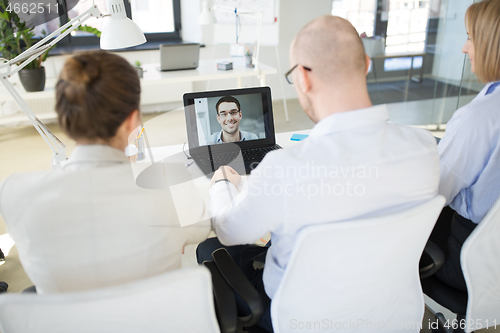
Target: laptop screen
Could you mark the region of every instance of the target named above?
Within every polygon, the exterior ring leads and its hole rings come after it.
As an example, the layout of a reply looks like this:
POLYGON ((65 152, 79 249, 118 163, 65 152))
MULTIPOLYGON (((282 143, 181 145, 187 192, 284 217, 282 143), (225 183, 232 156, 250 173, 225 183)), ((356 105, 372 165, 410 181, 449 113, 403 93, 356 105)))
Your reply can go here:
POLYGON ((235 143, 242 147, 248 147, 270 145, 275 145, 274 129, 270 91, 269 87, 261 87, 257 88, 250 88, 194 93, 184 94, 184 101, 188 138, 190 148, 205 146, 222 145, 226 143, 235 143))

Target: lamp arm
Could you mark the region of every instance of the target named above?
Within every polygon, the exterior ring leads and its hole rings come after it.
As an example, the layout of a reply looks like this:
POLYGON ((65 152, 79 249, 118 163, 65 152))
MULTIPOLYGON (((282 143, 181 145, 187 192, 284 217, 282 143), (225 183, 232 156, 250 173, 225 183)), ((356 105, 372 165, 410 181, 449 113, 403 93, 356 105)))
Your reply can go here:
POLYGON ((260 12, 238 12, 238 15, 242 16, 246 16, 255 18, 257 20, 256 35, 254 46, 254 50, 252 58, 252 62, 254 63, 256 69, 258 70, 259 62, 260 47, 260 43, 262 28, 262 13, 260 12))
POLYGON ((254 50, 253 58, 252 60, 255 65, 255 68, 258 69, 259 65, 260 46, 260 42, 262 26, 262 14, 258 13, 257 21, 256 38, 254 46, 254 50))
POLYGON ((212 8, 214 11, 218 11, 234 13, 236 14, 237 12, 237 8, 233 7, 232 7, 221 5, 216 4, 212 6, 212 8))
POLYGON ((31 123, 35 128, 53 152, 53 159, 56 165, 67 159, 66 158, 65 149, 65 145, 58 139, 56 135, 51 132, 36 116, 23 99, 6 76, 1 76, 0 79, 8 91, 25 114, 31 123))
POLYGON ((10 77, 20 71, 39 56, 49 49, 80 26, 91 17, 105 17, 99 10, 97 6, 93 3, 92 7, 76 17, 53 32, 16 57, 4 63, 0 64, 0 70, 7 69, 4 71, 0 72, 0 79, 3 84, 32 124, 53 152, 53 157, 52 162, 53 168, 59 166, 61 162, 66 160, 65 146, 49 128, 38 119, 34 113, 9 80, 10 77), (23 62, 13 70, 11 66, 23 62), (52 40, 50 40, 58 34, 59 36, 52 40))

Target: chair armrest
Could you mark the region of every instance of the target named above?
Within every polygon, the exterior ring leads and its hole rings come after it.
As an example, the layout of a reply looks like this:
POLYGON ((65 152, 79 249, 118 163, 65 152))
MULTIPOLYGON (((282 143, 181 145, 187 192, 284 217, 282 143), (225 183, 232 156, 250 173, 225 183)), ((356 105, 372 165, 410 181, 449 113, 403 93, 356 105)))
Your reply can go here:
POLYGON ((219 271, 214 262, 210 261, 206 261, 202 264, 209 269, 212 276, 213 294, 214 294, 216 313, 221 333, 235 333, 237 328, 237 315, 236 300, 233 291, 219 271))
POLYGON ((444 253, 436 244, 429 240, 426 245, 423 252, 420 262, 420 269, 419 267, 420 278, 423 279, 433 275, 443 266, 445 259, 444 253))
POLYGON ((233 260, 225 249, 221 248, 214 252, 212 256, 217 267, 229 285, 243 300, 248 306, 250 310, 250 314, 243 317, 238 318, 243 327, 250 327, 256 324, 264 313, 264 305, 261 297, 257 291, 248 280, 233 260))

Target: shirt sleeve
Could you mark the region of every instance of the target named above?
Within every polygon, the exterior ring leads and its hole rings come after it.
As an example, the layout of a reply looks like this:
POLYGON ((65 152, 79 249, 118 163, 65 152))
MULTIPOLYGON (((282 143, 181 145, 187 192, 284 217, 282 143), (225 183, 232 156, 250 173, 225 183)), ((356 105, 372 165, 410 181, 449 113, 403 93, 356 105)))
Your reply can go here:
POLYGON ((273 188, 276 192, 276 186, 282 186, 279 178, 273 177, 273 166, 269 163, 265 163, 269 155, 275 154, 268 154, 259 167, 254 170, 240 192, 229 182, 219 182, 214 184, 210 190, 212 222, 213 228, 222 244, 229 246, 234 245, 251 244, 268 233, 274 231, 283 221, 283 197, 273 195, 273 188))
POLYGON ((448 123, 445 135, 438 144, 438 149, 440 157, 440 177, 439 194, 445 196, 446 200, 446 206, 450 204, 461 191, 470 187, 476 181, 488 162, 490 154, 490 145, 488 131, 487 126, 480 126, 484 121, 480 115, 468 104, 466 110, 459 110, 457 116, 448 123))

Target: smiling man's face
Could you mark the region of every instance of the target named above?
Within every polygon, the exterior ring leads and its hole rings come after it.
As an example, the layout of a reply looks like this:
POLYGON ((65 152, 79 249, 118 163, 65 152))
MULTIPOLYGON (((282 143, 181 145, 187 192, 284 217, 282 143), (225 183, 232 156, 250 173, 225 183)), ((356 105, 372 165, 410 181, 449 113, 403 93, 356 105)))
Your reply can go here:
POLYGON ((222 128, 223 131, 229 134, 233 134, 239 131, 239 124, 242 117, 240 111, 237 106, 235 102, 224 102, 219 105, 217 119, 222 128))

